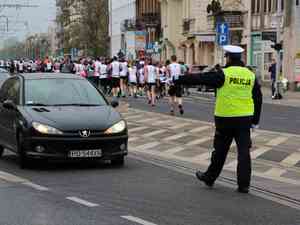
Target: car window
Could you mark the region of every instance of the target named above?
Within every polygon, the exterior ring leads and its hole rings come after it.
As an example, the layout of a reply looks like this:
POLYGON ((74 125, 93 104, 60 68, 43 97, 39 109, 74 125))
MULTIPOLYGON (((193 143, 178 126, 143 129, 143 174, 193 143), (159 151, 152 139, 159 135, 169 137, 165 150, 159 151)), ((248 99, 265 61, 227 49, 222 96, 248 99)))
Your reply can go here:
POLYGON ((17 106, 20 102, 19 103, 20 95, 20 82, 18 78, 12 78, 4 82, 0 91, 0 102, 4 102, 6 100, 10 100, 14 102, 17 106))
POLYGON ((97 105, 105 105, 107 104, 103 97, 93 85, 89 82, 87 80, 71 79, 57 78, 59 79, 48 79, 26 80, 25 83, 25 104, 29 105, 33 104, 54 105, 84 104, 97 105))

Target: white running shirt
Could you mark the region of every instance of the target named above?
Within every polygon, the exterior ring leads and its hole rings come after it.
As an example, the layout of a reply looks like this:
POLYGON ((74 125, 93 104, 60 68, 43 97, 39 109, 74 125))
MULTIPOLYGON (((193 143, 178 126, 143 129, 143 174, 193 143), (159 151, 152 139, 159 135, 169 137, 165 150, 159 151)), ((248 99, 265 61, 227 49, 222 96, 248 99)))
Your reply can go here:
POLYGON ((123 62, 119 64, 121 65, 121 69, 120 76, 122 77, 126 77, 128 72, 128 69, 127 64, 128 66, 127 62, 123 62))
POLYGON ((150 84, 156 83, 157 75, 157 71, 155 66, 151 65, 147 65, 146 67, 148 76, 147 77, 147 83, 152 83, 150 84))
POLYGON ((120 76, 120 63, 118 61, 114 61, 111 63, 112 71, 112 77, 119 78, 120 76))
POLYGON ((136 72, 137 74, 137 70, 136 66, 132 66, 134 67, 131 67, 127 70, 129 70, 129 79, 130 83, 137 83, 137 76, 136 72))
POLYGON ((178 80, 180 75, 181 75, 181 65, 177 63, 172 63, 169 65, 170 77, 172 81, 177 80, 178 80))
POLYGON ((107 69, 107 65, 105 64, 101 64, 100 67, 100 79, 104 79, 108 77, 107 71, 108 73, 107 69))

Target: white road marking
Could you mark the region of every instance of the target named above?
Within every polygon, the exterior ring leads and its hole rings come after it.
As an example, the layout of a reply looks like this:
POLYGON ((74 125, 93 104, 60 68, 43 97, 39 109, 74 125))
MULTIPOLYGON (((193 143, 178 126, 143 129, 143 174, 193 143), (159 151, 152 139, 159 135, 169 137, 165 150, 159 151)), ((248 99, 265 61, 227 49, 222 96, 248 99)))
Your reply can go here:
POLYGON ((272 149, 273 148, 267 147, 262 147, 258 148, 255 150, 251 152, 250 152, 252 160, 253 159, 255 159, 266 152, 272 149))
POLYGON ((165 125, 163 124, 173 123, 173 120, 170 120, 162 118, 160 121, 157 121, 151 124, 154 126, 165 125))
POLYGON ((66 199, 70 200, 77 203, 84 205, 88 207, 96 207, 100 205, 98 204, 89 202, 85 200, 75 197, 67 197, 66 199))
POLYGON ((172 155, 185 149, 179 146, 177 147, 176 147, 169 149, 165 151, 162 152, 167 155, 172 155))
POLYGON ((129 142, 133 142, 141 138, 139 137, 129 137, 129 141, 128 139, 129 142))
POLYGON ((211 152, 205 152, 207 153, 203 153, 194 157, 191 159, 189 161, 197 163, 203 163, 203 161, 207 161, 210 157, 211 156, 211 152))
POLYGON ((149 222, 145 220, 141 219, 137 217, 129 216, 121 216, 121 218, 137 223, 143 225, 157 225, 151 222, 149 222))
POLYGON ((178 139, 182 137, 188 136, 190 134, 186 133, 181 133, 167 137, 162 140, 166 141, 170 141, 178 139))
POLYGON ((130 129, 129 128, 129 132, 135 132, 147 129, 148 128, 150 127, 143 126, 139 126, 141 127, 138 127, 130 129))
POLYGON ((233 169, 237 168, 237 160, 233 160, 233 161, 229 163, 224 166, 225 169, 233 169))
POLYGON ((282 136, 275 138, 270 141, 267 143, 265 144, 268 146, 276 146, 288 140, 288 137, 285 137, 282 136))
POLYGON ((156 135, 161 134, 167 131, 165 130, 155 130, 157 131, 150 132, 143 135, 143 137, 151 137, 156 135))
POLYGON ((142 114, 138 115, 126 116, 125 117, 126 120, 130 120, 138 118, 141 118, 145 116, 142 114))
POLYGON ((197 139, 190 142, 186 143, 187 146, 192 146, 200 144, 205 142, 211 140, 211 137, 206 137, 198 139, 197 139))
POLYGON ((267 171, 265 172, 264 173, 265 176, 274 177, 279 177, 286 172, 287 172, 287 170, 279 168, 272 168, 267 171))
POLYGON ((212 126, 200 126, 202 127, 198 127, 191 130, 188 132, 195 133, 199 132, 210 129, 212 126))
POLYGON ((300 153, 298 152, 294 152, 296 153, 293 153, 288 156, 283 160, 279 163, 282 165, 284 165, 295 166, 300 160, 300 153))
POLYGON ((25 185, 33 188, 40 191, 49 191, 49 188, 36 184, 35 184, 31 182, 24 182, 23 184, 25 185))
POLYGON ((0 171, 0 179, 10 182, 17 183, 22 183, 27 182, 29 181, 25 179, 14 175, 3 171, 0 171))
POLYGON ((136 121, 137 122, 141 122, 146 123, 144 122, 156 121, 160 119, 157 118, 147 118, 149 119, 145 119, 136 121))
POLYGON ((169 129, 178 129, 182 128, 186 126, 193 125, 189 123, 182 123, 180 124, 179 124, 169 127, 169 129))
POLYGON ((161 144, 160 142, 151 142, 141 145, 135 147, 136 152, 137 151, 141 151, 153 148, 161 144))

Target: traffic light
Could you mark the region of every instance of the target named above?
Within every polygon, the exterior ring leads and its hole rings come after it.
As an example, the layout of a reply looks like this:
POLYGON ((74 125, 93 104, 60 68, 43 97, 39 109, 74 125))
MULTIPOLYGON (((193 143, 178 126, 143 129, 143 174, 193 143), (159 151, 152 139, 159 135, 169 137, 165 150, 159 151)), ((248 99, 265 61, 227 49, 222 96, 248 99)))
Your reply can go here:
POLYGON ((282 43, 275 43, 277 44, 271 45, 271 48, 275 49, 277 51, 281 51, 282 49, 282 43))

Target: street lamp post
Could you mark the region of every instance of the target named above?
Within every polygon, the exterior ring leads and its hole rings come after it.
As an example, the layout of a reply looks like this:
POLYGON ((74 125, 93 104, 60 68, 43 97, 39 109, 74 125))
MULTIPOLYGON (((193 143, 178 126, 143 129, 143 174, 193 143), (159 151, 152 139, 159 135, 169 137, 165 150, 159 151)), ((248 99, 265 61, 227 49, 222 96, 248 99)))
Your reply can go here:
MULTIPOLYGON (((279 87, 280 82, 279 81, 279 77, 281 69, 281 62, 280 49, 277 49, 276 52, 277 53, 276 58, 277 58, 276 63, 276 70, 275 87, 275 99, 281 99, 282 97, 279 87)), ((277 37, 277 43, 281 43, 281 30, 282 12, 282 2, 281 0, 277 0, 277 23, 276 27, 277 37)))

